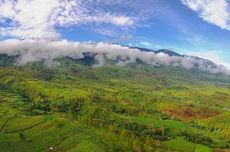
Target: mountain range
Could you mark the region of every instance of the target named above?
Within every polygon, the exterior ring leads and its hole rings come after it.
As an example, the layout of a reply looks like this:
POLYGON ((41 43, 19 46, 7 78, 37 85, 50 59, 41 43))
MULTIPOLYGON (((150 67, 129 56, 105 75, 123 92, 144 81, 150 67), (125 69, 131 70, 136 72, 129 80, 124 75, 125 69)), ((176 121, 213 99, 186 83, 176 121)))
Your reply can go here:
MULTIPOLYGON (((214 68, 218 68, 219 65, 209 60, 194 56, 182 55, 171 50, 167 49, 162 49, 155 51, 150 49, 135 47, 133 47, 125 46, 131 49, 135 49, 139 50, 143 52, 154 52, 156 54, 165 54, 169 56, 170 57, 179 57, 183 58, 184 57, 196 60, 201 61, 203 65, 207 68, 208 67, 214 68)), ((11 64, 15 64, 18 58, 20 58, 20 55, 16 55, 10 56, 6 54, 0 54, 0 65, 3 66, 9 65, 11 64)), ((85 64, 90 65, 92 65, 95 61, 94 57, 96 56, 96 53, 85 52, 84 55, 84 56, 81 60, 85 62, 85 64)), ((195 65, 193 67, 195 68, 199 65, 195 65)))
POLYGON ((220 152, 229 151, 230 143, 230 102, 230 75, 212 70, 220 67, 211 61, 197 57, 181 55, 175 52, 166 49, 155 51, 142 48, 122 48, 125 55, 104 54, 84 51, 83 57, 79 58, 72 52, 65 56, 59 56, 55 59, 47 58, 36 51, 31 53, 27 50, 20 54, 0 54, 0 151, 34 152, 41 151, 63 151, 74 152, 78 151, 97 152, 117 151, 126 152, 146 152, 165 151, 172 152, 176 151, 187 152, 220 152), (32 62, 19 63, 26 58, 36 59, 32 62), (40 55, 41 61, 32 55, 40 55), (159 64, 154 64, 153 59, 157 59, 159 64), (185 64, 194 66, 191 68, 186 68, 185 64))

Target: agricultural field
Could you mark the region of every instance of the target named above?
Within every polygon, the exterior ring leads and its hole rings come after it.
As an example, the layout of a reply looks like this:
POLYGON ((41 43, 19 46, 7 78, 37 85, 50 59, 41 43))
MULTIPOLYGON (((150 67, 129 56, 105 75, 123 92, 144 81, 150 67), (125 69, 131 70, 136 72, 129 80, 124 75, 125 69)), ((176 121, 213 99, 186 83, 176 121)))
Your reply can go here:
POLYGON ((230 147, 230 80, 229 76, 206 73, 193 70, 189 70, 173 67, 153 67, 142 64, 133 64, 123 67, 116 66, 111 63, 105 66, 97 68, 93 68, 81 62, 65 58, 59 59, 60 65, 53 67, 49 67, 39 62, 22 66, 1 66, 0 72, 0 151, 7 152, 35 152, 39 151, 78 152, 91 152, 123 151, 150 152, 154 151, 161 152, 172 152, 176 151, 185 152, 196 152, 229 151, 230 147))

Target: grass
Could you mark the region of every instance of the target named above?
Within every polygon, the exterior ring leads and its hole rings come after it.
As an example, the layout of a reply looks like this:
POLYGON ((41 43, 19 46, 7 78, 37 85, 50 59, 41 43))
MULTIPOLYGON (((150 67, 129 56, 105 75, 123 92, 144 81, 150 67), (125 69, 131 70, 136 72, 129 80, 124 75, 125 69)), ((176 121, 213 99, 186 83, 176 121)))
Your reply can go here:
POLYGON ((9 128, 10 132, 6 133, 0 133, 0 146, 2 151, 16 151, 20 152, 28 151, 33 152, 42 151, 46 151, 50 146, 54 147, 58 151, 107 151, 106 148, 108 145, 108 138, 116 138, 114 135, 109 133, 109 136, 105 135, 99 130, 92 129, 82 125, 76 122, 72 122, 67 119, 57 119, 53 120, 49 119, 45 122, 40 123, 42 118, 40 117, 29 117, 25 119, 21 118, 16 118, 11 120, 12 122, 17 123, 21 121, 26 123, 19 123, 19 125, 14 125, 14 127, 10 127, 14 124, 9 123, 9 128), (23 140, 20 136, 20 133, 24 135, 23 140))
POLYGON ((91 152, 105 152, 105 150, 104 150, 99 147, 98 146, 98 145, 93 143, 90 141, 86 141, 82 142, 75 147, 70 150, 69 152, 86 152, 84 151, 91 152))
POLYGON ((9 120, 3 131, 3 132, 8 133, 12 133, 16 132, 23 131, 39 124, 44 123, 44 117, 42 116, 38 116, 34 117, 28 117, 14 118, 9 120))
POLYGON ((160 120, 149 118, 138 116, 140 117, 131 117, 131 121, 132 119, 133 121, 141 124, 153 126, 158 128, 163 127, 171 129, 178 129, 182 130, 186 128, 187 130, 189 127, 189 125, 184 122, 175 120, 160 120))
POLYGON ((206 146, 198 144, 195 144, 187 141, 182 138, 178 138, 165 142, 164 143, 169 149, 174 150, 180 152, 211 152, 213 151, 212 148, 210 148, 206 146))
POLYGON ((191 71, 170 67, 151 67, 144 65, 129 65, 125 67, 118 67, 110 64, 100 68, 93 68, 80 64, 76 61, 65 59, 61 59, 61 65, 56 67, 51 68, 40 65, 33 64, 19 67, 0 67, 0 126, 4 126, 0 136, 0 144, 1 150, 6 152, 15 151, 45 151, 52 146, 58 151, 150 151, 163 151, 210 152, 216 149, 227 149, 230 145, 230 132, 229 119, 230 111, 225 109, 230 106, 229 102, 230 98, 230 78, 225 76, 220 76, 207 73, 200 73, 197 71, 191 71), (51 76, 47 70, 53 73, 51 76), (46 68, 46 72, 42 71, 46 68))

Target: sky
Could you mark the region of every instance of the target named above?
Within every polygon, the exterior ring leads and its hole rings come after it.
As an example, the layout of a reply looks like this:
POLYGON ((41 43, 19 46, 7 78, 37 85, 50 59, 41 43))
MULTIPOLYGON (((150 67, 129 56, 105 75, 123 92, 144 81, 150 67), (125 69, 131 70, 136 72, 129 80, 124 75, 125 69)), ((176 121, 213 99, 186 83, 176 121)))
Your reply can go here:
POLYGON ((37 40, 56 41, 65 40, 73 42, 96 42, 113 43, 138 47, 142 47, 156 50, 161 49, 171 49, 182 54, 194 55, 209 59, 213 61, 224 65, 230 67, 230 0, 0 0, 0 43, 10 39, 25 40, 37 40))

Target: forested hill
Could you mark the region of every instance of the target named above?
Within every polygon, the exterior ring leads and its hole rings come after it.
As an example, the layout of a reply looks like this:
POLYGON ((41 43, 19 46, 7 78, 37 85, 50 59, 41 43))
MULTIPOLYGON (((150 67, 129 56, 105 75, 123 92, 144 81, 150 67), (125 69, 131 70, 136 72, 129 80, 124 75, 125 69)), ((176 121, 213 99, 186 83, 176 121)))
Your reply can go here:
POLYGON ((54 64, 50 65, 43 61, 39 61, 22 65, 17 64, 19 56, 0 55, 0 62, 0 146, 2 151, 34 152, 41 151, 95 151, 101 152, 114 151, 145 151, 149 152, 154 151, 181 151, 192 152, 197 151, 206 152, 210 152, 214 150, 228 150, 230 143, 230 126, 229 122, 230 114, 230 76, 219 73, 213 74, 207 71, 202 71, 196 68, 187 69, 176 66, 161 65, 153 66, 140 61, 122 66, 117 65, 114 61, 107 60, 105 65, 98 67, 93 67, 97 62, 92 56, 86 54, 86 57, 78 60, 70 57, 64 57, 55 59, 54 64))

